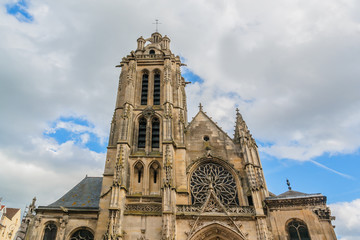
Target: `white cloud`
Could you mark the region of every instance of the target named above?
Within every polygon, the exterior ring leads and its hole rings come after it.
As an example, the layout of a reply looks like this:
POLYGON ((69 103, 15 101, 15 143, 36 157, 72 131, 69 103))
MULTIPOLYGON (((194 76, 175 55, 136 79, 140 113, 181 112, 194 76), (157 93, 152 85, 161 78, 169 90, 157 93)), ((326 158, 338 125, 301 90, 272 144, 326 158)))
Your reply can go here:
MULTIPOLYGON (((271 146, 261 149, 266 153, 279 158, 289 158, 304 161, 326 153, 351 153, 360 147, 360 101, 359 97, 360 55, 360 20, 358 16, 360 2, 353 0, 290 1, 286 0, 262 1, 233 0, 225 1, 164 1, 104 1, 100 3, 88 1, 50 1, 31 0, 29 11, 34 18, 34 23, 22 23, 2 9, 0 13, 0 83, 0 107, 1 111, 0 140, 1 163, 10 168, 9 161, 19 165, 19 171, 27 171, 25 166, 33 166, 34 174, 27 177, 50 179, 49 173, 58 169, 61 173, 55 173, 53 185, 67 174, 65 169, 76 169, 75 176, 82 176, 86 172, 97 172, 103 166, 104 156, 75 146, 71 141, 60 145, 42 136, 51 121, 63 116, 82 116, 95 125, 89 130, 105 140, 108 133, 116 97, 117 82, 120 70, 113 67, 127 54, 136 47, 136 39, 141 35, 148 37, 154 29, 153 23, 155 16, 161 20, 160 32, 170 37, 172 50, 186 59, 188 67, 205 81, 201 84, 197 83, 186 86, 187 90, 190 118, 196 113, 198 103, 202 102, 205 110, 232 136, 236 108, 238 106, 254 136, 263 142, 272 142, 271 146)), ((26 183, 12 170, 0 176, 1 182, 11 179, 20 186, 26 183)), ((10 195, 16 190, 0 187, 0 193, 10 195)), ((36 191, 34 189, 21 198, 28 202, 36 191)), ((78 126, 65 126, 75 131, 78 126)), ((74 185, 80 177, 76 177, 70 185, 74 185)), ((19 196, 13 195, 12 202, 19 196)), ((8 2, 3 0, 1 6, 8 2)))
POLYGON ((332 223, 336 226, 335 230, 339 240, 360 240, 360 231, 359 227, 360 217, 360 199, 356 199, 351 202, 342 202, 331 204, 329 205, 332 211, 332 215, 336 216, 336 220, 332 223))

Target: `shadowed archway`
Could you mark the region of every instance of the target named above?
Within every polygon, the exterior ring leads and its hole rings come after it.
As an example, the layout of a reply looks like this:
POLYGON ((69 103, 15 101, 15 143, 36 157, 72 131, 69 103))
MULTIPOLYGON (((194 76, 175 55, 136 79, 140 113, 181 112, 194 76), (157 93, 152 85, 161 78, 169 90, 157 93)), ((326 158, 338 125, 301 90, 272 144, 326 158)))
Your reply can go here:
POLYGON ((205 239, 210 240, 246 240, 242 236, 233 230, 227 227, 217 223, 213 223, 202 228, 192 235, 189 239, 192 240, 201 240, 205 239))

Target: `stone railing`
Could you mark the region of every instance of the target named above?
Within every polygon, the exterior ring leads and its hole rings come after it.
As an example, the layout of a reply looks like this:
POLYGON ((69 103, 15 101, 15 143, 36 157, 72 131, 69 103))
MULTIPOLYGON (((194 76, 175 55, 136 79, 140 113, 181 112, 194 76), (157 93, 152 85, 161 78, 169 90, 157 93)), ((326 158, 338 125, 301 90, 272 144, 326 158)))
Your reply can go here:
POLYGON ((162 54, 146 54, 144 55, 136 55, 136 58, 139 59, 161 59, 165 56, 162 54))
MULTIPOLYGON (((231 215, 253 215, 255 214, 255 210, 253 207, 247 206, 240 206, 236 207, 230 207, 226 209, 226 212, 231 215)), ((177 213, 180 214, 196 214, 201 212, 202 206, 184 205, 177 205, 177 213)))
POLYGON ((162 205, 160 204, 153 203, 147 204, 149 203, 143 204, 139 203, 137 204, 126 204, 125 207, 125 214, 130 215, 161 215, 162 209, 162 205))

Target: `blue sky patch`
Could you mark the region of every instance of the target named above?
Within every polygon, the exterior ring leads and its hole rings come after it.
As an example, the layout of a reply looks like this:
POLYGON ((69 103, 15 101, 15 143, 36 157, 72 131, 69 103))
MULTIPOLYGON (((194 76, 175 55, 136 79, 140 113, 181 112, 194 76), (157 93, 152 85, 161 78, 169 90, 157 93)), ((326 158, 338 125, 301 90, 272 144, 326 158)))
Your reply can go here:
POLYGON ((189 68, 185 68, 182 74, 182 75, 185 79, 185 81, 194 83, 199 82, 197 83, 202 83, 205 81, 199 77, 201 76, 199 76, 192 72, 189 68))
POLYGON ((360 180, 358 177, 358 170, 360 167, 360 153, 331 155, 325 154, 310 161, 298 161, 286 159, 279 159, 262 152, 259 152, 268 188, 272 192, 277 195, 287 191, 286 179, 290 179, 292 190, 308 193, 321 193, 328 197, 328 203, 332 203, 346 201, 349 199, 355 199, 360 198, 360 180), (343 189, 340 194, 337 190, 339 189, 343 189))
POLYGON ((50 128, 46 131, 44 133, 45 136, 52 138, 56 140, 58 144, 62 144, 66 142, 71 141, 76 145, 83 148, 87 148, 92 151, 99 153, 103 153, 107 151, 106 150, 105 142, 101 141, 100 137, 94 132, 95 126, 85 119, 73 117, 61 117, 50 124, 50 128))
POLYGON ((28 9, 28 5, 27 1, 23 0, 19 0, 19 1, 14 3, 10 3, 5 5, 7 13, 16 17, 17 20, 21 22, 32 22, 34 19, 32 15, 27 11, 28 9))

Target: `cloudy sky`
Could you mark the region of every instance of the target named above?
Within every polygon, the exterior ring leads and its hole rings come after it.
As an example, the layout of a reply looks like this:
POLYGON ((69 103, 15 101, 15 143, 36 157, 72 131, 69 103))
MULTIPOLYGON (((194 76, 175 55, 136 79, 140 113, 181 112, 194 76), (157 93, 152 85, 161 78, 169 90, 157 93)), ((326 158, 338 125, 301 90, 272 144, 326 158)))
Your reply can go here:
POLYGON ((0 196, 9 207, 24 207, 37 195, 39 205, 49 205, 87 175, 102 176, 108 133, 115 102, 119 70, 116 66, 125 55, 136 48, 136 39, 141 36, 148 37, 155 30, 154 19, 160 19, 159 32, 170 37, 172 50, 188 65, 181 70, 187 81, 192 81, 187 87, 189 120, 196 114, 198 102, 202 102, 205 110, 232 137, 235 119, 235 107, 239 108, 258 144, 269 190, 276 194, 287 191, 286 178, 290 179, 294 190, 310 193, 323 193, 337 218, 335 230, 341 240, 360 239, 360 179, 359 175, 360 161, 360 0, 225 0, 171 1, 167 0, 111 1, 68 0, 56 1, 30 0, 26 1, 0 0, 0 196))

